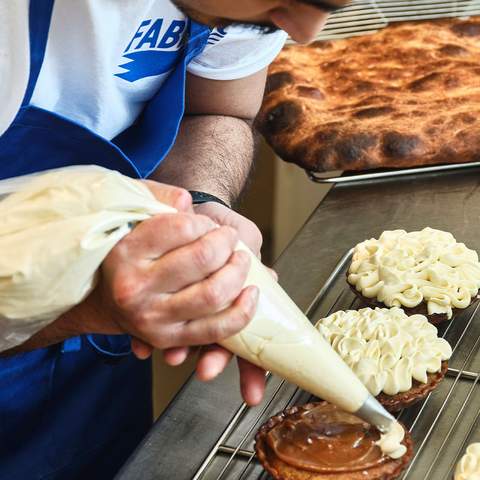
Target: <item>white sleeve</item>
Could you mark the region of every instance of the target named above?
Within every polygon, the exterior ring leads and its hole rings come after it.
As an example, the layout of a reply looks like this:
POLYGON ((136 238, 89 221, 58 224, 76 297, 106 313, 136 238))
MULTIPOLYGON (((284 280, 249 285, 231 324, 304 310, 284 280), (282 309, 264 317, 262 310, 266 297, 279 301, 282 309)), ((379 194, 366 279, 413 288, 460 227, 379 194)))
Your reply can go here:
POLYGON ((276 57, 283 47, 288 35, 283 31, 267 34, 247 27, 237 26, 232 26, 224 29, 215 29, 210 36, 208 44, 203 53, 193 60, 188 67, 189 72, 200 77, 216 80, 233 80, 246 77, 260 71, 269 65, 276 57))

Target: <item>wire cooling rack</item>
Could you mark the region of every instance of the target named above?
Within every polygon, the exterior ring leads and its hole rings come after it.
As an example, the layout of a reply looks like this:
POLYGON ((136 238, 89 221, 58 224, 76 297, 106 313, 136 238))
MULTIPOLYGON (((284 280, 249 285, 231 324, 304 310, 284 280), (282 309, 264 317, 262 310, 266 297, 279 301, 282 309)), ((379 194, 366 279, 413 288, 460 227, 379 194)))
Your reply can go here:
MULTIPOLYGON (((422 402, 399 413, 398 417, 410 430, 415 443, 415 454, 401 480, 451 480, 455 466, 469 444, 480 440, 480 372, 480 318, 479 305, 466 310, 452 321, 441 326, 439 333, 451 343, 453 352, 446 378, 432 394, 422 402)), ((254 437, 259 427, 271 416, 291 405, 307 403, 313 399, 311 395, 284 381, 275 376, 269 376, 266 399, 261 407, 249 408, 245 405, 240 408, 192 480, 245 480, 260 479, 265 480, 269 478, 257 461, 254 452, 254 437)), ((306 314, 313 323, 335 311, 359 307, 358 301, 346 283, 345 276, 353 254, 351 250, 341 260, 308 309, 306 314)))
POLYGON ((338 38, 345 38, 372 33, 386 27, 389 23, 409 21, 414 21, 456 17, 464 17, 480 15, 480 0, 403 0, 354 0, 350 5, 331 15, 326 26, 319 36, 317 40, 328 40, 338 38))

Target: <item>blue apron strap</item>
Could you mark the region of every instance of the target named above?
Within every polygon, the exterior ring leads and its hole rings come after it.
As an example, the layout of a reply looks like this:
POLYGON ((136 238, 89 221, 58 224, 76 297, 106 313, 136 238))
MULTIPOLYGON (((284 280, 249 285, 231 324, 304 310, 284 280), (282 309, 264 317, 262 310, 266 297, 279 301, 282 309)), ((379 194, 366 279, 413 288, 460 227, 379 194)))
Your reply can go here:
POLYGON ((29 26, 30 48, 30 74, 28 83, 24 98, 22 102, 22 106, 29 105, 37 82, 44 59, 49 31, 54 4, 54 0, 30 0, 29 11, 29 26))
POLYGON ((209 27, 190 21, 188 43, 183 47, 184 51, 180 61, 173 72, 169 76, 159 91, 148 104, 135 124, 117 137, 113 141, 133 162, 143 178, 148 177, 168 154, 176 140, 185 109, 186 69, 191 60, 202 52, 206 46, 211 32, 209 27))

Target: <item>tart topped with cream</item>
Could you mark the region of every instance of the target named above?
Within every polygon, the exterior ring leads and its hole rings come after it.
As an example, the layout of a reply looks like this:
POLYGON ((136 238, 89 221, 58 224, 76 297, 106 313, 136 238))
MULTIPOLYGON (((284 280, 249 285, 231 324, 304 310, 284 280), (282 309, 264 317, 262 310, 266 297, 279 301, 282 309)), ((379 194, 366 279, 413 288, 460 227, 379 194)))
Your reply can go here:
POLYGON ((458 463, 455 471, 454 480, 480 480, 480 443, 474 443, 469 445, 467 449, 465 454, 458 463))
POLYGON ((386 231, 377 239, 366 240, 354 248, 353 259, 347 275, 348 281, 354 291, 363 301, 371 306, 401 307, 409 314, 421 313, 427 315, 432 324, 451 319, 456 309, 465 309, 477 300, 480 284, 480 264, 477 252, 456 241, 452 234, 427 227, 421 231, 407 233, 403 230, 386 231))
POLYGON ((257 435, 255 448, 259 460, 267 471, 277 480, 355 480, 359 479, 374 480, 385 479, 392 480, 398 477, 410 460, 412 453, 412 443, 409 435, 400 424, 395 423, 390 434, 383 435, 374 427, 355 416, 345 412, 326 402, 320 402, 289 408, 284 412, 273 417, 261 427, 257 435))
POLYGON ((340 311, 320 320, 316 327, 372 394, 390 411, 396 411, 411 405, 422 399, 435 388, 443 378, 447 369, 447 362, 453 353, 448 341, 438 337, 438 330, 422 315, 407 316, 402 309, 394 307, 390 309, 366 308, 360 310, 340 311))

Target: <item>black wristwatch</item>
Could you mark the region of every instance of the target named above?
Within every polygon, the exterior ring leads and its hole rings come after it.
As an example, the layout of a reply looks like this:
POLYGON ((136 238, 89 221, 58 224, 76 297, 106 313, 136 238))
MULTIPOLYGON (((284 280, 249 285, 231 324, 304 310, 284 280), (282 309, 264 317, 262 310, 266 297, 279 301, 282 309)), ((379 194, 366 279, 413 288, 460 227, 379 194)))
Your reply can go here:
POLYGON ((189 191, 192 197, 193 204, 196 205, 202 204, 210 202, 214 202, 222 205, 230 209, 232 207, 231 206, 221 199, 211 194, 203 192, 197 191, 189 191))

